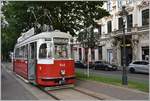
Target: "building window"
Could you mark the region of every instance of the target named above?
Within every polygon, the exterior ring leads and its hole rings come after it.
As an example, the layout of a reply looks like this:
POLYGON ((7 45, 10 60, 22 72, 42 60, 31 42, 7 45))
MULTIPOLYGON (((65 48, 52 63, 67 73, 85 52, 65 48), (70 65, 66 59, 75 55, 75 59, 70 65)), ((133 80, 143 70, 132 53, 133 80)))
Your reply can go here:
POLYGON ((132 3, 133 0, 128 0, 130 4, 131 3, 132 3))
POLYGON ((108 21, 107 24, 107 29, 108 33, 112 32, 112 25, 111 21, 108 21))
POLYGON ((102 46, 99 46, 98 49, 98 54, 99 60, 102 60, 102 46))
POLYGON ((121 8, 122 6, 122 0, 118 0, 117 2, 118 4, 118 8, 121 8))
POLYGON ((146 47, 142 47, 142 60, 146 60, 149 61, 149 47, 147 45, 146 47))
POLYGON ((112 10, 112 5, 111 0, 108 0, 107 3, 107 10, 110 11, 112 10))
POLYGON ((95 49, 93 49, 95 48, 91 49, 91 59, 94 60, 95 60, 95 49))
POLYGON ((113 56, 112 51, 112 49, 107 49, 107 61, 110 63, 112 63, 113 56))
POLYGON ((79 60, 82 60, 82 48, 79 48, 79 60))
POLYGON ((121 17, 119 18, 118 19, 118 30, 121 30, 123 26, 123 18, 121 17))
POLYGON ((142 13, 142 26, 147 25, 149 25, 149 9, 145 9, 147 10, 143 10, 142 13))
POLYGON ((132 14, 131 14, 127 16, 127 30, 130 31, 131 31, 133 19, 132 21, 132 14))
POLYGON ((101 31, 102 26, 100 25, 99 24, 98 29, 99 36, 101 36, 102 30, 101 31))
POLYGON ((134 1, 132 0, 127 0, 126 3, 126 4, 130 4, 134 1))

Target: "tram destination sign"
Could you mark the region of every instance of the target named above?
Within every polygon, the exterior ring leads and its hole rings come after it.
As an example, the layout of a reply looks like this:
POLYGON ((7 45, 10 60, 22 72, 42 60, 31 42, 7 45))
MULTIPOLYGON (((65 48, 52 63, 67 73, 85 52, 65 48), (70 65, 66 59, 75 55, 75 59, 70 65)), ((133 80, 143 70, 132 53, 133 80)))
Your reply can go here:
POLYGON ((61 43, 59 44, 64 43, 68 43, 69 41, 69 39, 67 38, 55 38, 53 39, 54 43, 61 43))

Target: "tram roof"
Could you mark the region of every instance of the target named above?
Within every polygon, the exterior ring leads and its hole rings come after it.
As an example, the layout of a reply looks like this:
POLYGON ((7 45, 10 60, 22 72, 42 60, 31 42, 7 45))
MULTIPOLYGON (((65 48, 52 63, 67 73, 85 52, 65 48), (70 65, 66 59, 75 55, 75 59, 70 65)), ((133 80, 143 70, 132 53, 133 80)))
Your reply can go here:
POLYGON ((21 41, 22 42, 17 42, 16 46, 26 43, 36 40, 40 39, 49 38, 59 37, 60 38, 72 38, 72 36, 68 33, 63 32, 56 30, 55 31, 47 32, 43 32, 32 36, 28 38, 21 41))

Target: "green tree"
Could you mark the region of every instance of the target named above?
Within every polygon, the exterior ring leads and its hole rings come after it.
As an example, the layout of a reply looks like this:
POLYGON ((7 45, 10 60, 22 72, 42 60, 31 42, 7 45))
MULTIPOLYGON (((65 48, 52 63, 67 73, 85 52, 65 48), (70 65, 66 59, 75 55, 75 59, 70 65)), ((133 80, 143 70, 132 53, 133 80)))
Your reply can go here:
MULTIPOLYGON (((20 33, 24 32, 28 30, 33 27, 37 27, 37 23, 41 25, 42 27, 44 24, 51 25, 55 31, 55 29, 58 29, 64 32, 70 32, 71 35, 76 35, 76 32, 81 31, 81 29, 84 29, 89 27, 90 26, 95 24, 95 20, 96 20, 106 15, 108 15, 108 12, 107 12, 100 7, 104 4, 103 3, 102 1, 10 1, 3 3, 2 10, 3 13, 7 22, 8 22, 8 27, 4 29, 2 29, 2 36, 6 38, 2 38, 2 48, 4 50, 3 48, 7 48, 6 53, 8 53, 8 51, 12 51, 13 46, 16 42, 17 37, 19 37, 20 33), (11 44, 13 44, 9 46, 3 46, 7 44, 6 43, 11 44), (29 11, 30 8, 30 13, 29 11)), ((39 29, 41 28, 37 28, 35 29, 39 29)), ((3 50, 2 52, 4 55, 3 50)))

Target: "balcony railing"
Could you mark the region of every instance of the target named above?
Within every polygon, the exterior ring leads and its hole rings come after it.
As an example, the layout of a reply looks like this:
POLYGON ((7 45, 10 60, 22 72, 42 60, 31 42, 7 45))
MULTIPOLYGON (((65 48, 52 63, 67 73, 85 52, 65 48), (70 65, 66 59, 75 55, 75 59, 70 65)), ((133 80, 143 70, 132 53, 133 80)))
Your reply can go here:
POLYGON ((141 30, 145 31, 143 30, 149 30, 149 25, 145 25, 137 28, 138 31, 143 31, 141 30))
MULTIPOLYGON (((143 31, 144 32, 145 31, 149 31, 149 25, 145 25, 147 26, 138 27, 126 28, 125 30, 125 34, 128 35, 135 34, 136 31, 137 33, 143 31)), ((110 33, 106 33, 108 34, 104 33, 101 35, 101 39, 105 38, 109 38, 115 36, 119 36, 123 34, 123 29, 118 29, 120 30, 116 30, 110 33)))
POLYGON ((120 30, 116 30, 115 33, 116 34, 123 33, 123 29, 118 29, 120 30))
POLYGON ((108 34, 104 33, 106 34, 102 34, 101 38, 109 38, 111 35, 111 33, 106 33, 108 34))

